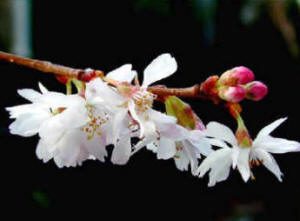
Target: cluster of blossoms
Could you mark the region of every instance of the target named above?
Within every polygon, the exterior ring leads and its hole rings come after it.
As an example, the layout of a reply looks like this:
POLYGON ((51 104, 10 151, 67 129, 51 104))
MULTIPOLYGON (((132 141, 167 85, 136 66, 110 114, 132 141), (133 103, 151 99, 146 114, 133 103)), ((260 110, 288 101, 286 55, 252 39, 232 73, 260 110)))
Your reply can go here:
POLYGON ((58 167, 68 167, 81 165, 83 161, 90 159, 104 161, 108 157, 107 150, 109 145, 114 146, 110 158, 112 163, 122 165, 126 164, 132 155, 145 147, 155 153, 158 159, 173 159, 177 168, 182 171, 190 170, 193 175, 201 177, 209 172, 209 186, 214 186, 218 182, 225 180, 229 176, 230 168, 237 168, 245 182, 253 175, 251 171, 252 166, 262 164, 273 173, 281 181, 282 174, 276 162, 270 153, 283 153, 295 151, 299 151, 300 144, 295 141, 272 137, 270 133, 285 121, 285 117, 276 121, 262 129, 253 142, 241 118, 238 103, 245 98, 257 101, 263 98, 267 93, 267 88, 262 82, 254 81, 254 74, 248 68, 238 67, 230 70, 221 75, 208 78, 201 86, 201 92, 207 97, 215 101, 223 100, 231 103, 231 112, 238 122, 238 128, 235 134, 227 127, 221 123, 209 122, 206 126, 188 104, 175 96, 159 96, 147 90, 150 85, 173 74, 177 69, 177 62, 170 54, 162 54, 151 62, 144 71, 143 84, 139 84, 136 71, 132 70, 132 64, 126 64, 101 77, 94 76, 92 71, 86 70, 85 76, 81 76, 82 81, 75 79, 62 79, 68 86, 68 93, 64 94, 47 90, 43 85, 39 84, 40 92, 30 89, 18 90, 18 94, 32 103, 6 108, 11 118, 16 120, 9 126, 10 133, 27 137, 38 134, 40 138, 36 151, 37 157, 45 162, 53 159, 58 167), (153 109, 153 102, 157 99, 165 103, 166 114, 153 109), (79 91, 75 94, 70 93, 70 85, 72 81, 79 91), (132 138, 139 138, 138 142, 132 144, 132 138), (206 158, 201 162, 202 157, 206 158))

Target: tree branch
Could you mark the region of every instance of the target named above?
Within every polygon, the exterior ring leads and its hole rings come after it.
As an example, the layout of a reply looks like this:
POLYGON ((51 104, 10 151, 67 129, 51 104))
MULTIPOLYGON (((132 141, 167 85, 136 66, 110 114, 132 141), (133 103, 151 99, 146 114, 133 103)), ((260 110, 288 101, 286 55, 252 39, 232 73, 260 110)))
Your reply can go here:
MULTIPOLYGON (((8 53, 2 52, 0 50, 0 60, 31 68, 47 73, 52 73, 57 75, 61 75, 70 78, 76 78, 80 80, 80 76, 86 71, 82 69, 77 69, 56 64, 50 62, 27 58, 18 56, 8 53)), ((170 96, 186 97, 201 98, 205 99, 209 98, 201 91, 201 85, 193 85, 195 86, 184 88, 171 88, 155 86, 149 87, 147 90, 161 97, 170 96)), ((104 77, 104 73, 99 70, 92 70, 96 75, 102 77, 103 80, 114 86, 114 80, 104 77)))

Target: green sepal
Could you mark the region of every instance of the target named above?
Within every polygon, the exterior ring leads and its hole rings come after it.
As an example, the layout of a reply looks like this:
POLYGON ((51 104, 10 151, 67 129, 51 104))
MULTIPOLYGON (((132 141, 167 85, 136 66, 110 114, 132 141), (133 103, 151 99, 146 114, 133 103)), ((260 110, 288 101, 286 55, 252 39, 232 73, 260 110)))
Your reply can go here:
POLYGON ((179 124, 184 127, 187 128, 191 129, 195 129, 196 125, 196 121, 198 117, 195 114, 190 105, 182 101, 182 100, 175 96, 170 96, 165 99, 165 101, 166 113, 171 116, 173 116, 177 118, 179 124))

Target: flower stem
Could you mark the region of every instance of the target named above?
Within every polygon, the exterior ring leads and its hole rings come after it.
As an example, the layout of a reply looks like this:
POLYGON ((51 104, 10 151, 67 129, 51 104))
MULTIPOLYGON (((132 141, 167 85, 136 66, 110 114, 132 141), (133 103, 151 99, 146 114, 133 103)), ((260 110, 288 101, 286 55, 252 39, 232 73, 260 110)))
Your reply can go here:
POLYGON ((72 86, 71 81, 68 81, 66 84, 66 94, 68 95, 72 94, 72 86))

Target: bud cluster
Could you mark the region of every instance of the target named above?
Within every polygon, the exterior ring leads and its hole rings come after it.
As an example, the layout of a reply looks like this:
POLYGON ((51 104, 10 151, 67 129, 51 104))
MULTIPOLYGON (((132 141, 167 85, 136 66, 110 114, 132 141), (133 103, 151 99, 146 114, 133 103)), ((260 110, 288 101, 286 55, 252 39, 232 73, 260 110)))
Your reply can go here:
POLYGON ((259 81, 254 81, 255 77, 253 73, 249 68, 242 66, 236 67, 227 71, 222 74, 216 83, 216 90, 217 88, 219 98, 231 102, 237 103, 241 101, 246 98, 251 100, 258 101, 265 97, 268 91, 268 89, 266 85, 259 81))
POLYGON ((228 102, 237 103, 245 99, 246 98, 250 100, 257 101, 261 100, 267 95, 268 91, 268 87, 263 83, 259 81, 254 81, 254 77, 255 77, 253 73, 250 69, 243 66, 239 66, 241 67, 236 67, 229 70, 225 72, 220 76, 213 76, 209 77, 206 81, 202 83, 201 88, 201 92, 209 98, 213 100, 214 102, 218 102, 220 99, 224 100, 228 102))

